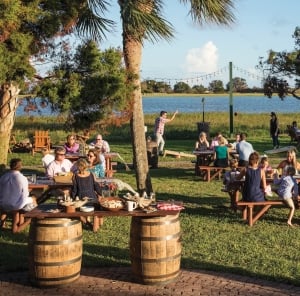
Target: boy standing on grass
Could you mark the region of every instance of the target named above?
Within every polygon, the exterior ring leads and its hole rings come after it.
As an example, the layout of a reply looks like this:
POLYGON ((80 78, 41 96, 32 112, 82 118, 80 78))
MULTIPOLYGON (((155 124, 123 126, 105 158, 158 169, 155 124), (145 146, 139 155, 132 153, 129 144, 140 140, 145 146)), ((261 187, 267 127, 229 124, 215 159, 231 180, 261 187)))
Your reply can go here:
POLYGON ((167 117, 167 111, 161 111, 160 113, 160 117, 157 117, 155 121, 154 132, 154 136, 155 136, 158 148, 158 151, 159 155, 163 155, 163 151, 165 143, 165 141, 163 137, 164 133, 164 129, 165 123, 170 122, 175 119, 176 114, 178 114, 178 110, 176 110, 172 117, 169 120, 167 117))
POLYGON ((295 209, 293 198, 297 199, 298 197, 298 185, 294 177, 296 171, 294 167, 290 166, 287 169, 287 175, 282 177, 283 178, 278 179, 278 174, 275 174, 274 178, 274 182, 275 184, 279 184, 279 187, 277 191, 279 197, 283 199, 285 203, 290 209, 287 223, 289 226, 293 226, 292 221, 295 209))

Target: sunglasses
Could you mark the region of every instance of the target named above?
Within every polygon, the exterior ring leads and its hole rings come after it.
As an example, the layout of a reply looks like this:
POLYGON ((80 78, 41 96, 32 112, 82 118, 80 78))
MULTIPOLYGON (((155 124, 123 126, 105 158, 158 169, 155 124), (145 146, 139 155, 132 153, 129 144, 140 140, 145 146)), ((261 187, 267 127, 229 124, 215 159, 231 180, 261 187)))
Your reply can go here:
POLYGON ((101 139, 96 139, 99 140, 103 140, 101 139))
POLYGON ((56 155, 66 156, 65 155, 64 153, 58 153, 56 155))
POLYGON ((91 158, 92 157, 96 157, 93 155, 87 155, 87 157, 91 158))

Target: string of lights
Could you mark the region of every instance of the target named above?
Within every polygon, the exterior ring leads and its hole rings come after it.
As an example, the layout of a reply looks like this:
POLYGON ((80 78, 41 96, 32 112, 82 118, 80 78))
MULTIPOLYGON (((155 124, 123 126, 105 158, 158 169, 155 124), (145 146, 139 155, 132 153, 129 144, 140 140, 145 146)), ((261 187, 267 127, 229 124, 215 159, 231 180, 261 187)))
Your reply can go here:
MULTIPOLYGON (((190 85, 193 85, 198 84, 205 81, 210 81, 213 79, 225 74, 225 73, 229 73, 229 66, 225 66, 213 72, 204 74, 196 74, 195 76, 189 77, 177 77, 173 78, 167 77, 151 77, 143 78, 143 80, 151 80, 165 82, 169 84, 172 84, 180 82, 184 82, 190 85)), ((233 70, 237 71, 238 73, 253 79, 255 79, 261 82, 264 78, 255 73, 249 71, 237 66, 233 65, 233 70)), ((234 75, 235 78, 239 75, 234 75)))

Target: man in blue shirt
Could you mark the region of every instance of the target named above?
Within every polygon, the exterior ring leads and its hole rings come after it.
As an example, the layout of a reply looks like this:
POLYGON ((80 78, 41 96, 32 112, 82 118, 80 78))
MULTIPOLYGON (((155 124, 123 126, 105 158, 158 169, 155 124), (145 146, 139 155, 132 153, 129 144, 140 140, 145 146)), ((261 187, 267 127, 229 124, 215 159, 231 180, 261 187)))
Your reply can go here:
POLYGON ((248 162, 250 154, 255 151, 254 150, 252 144, 246 141, 247 136, 245 133, 241 133, 240 137, 240 141, 236 146, 237 153, 239 154, 239 164, 237 165, 244 167, 248 165, 248 162))

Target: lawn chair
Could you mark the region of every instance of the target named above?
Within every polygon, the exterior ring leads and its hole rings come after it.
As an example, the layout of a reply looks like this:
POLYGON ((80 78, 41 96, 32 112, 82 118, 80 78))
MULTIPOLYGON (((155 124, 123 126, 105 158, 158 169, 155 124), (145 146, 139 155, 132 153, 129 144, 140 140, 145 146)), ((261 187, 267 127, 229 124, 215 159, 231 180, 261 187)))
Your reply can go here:
POLYGON ((36 131, 35 131, 33 147, 32 148, 32 154, 33 156, 36 151, 40 151, 44 148, 48 148, 46 149, 50 150, 50 139, 49 132, 47 131, 38 130, 36 131))

